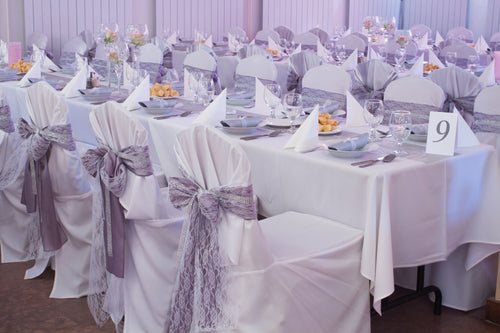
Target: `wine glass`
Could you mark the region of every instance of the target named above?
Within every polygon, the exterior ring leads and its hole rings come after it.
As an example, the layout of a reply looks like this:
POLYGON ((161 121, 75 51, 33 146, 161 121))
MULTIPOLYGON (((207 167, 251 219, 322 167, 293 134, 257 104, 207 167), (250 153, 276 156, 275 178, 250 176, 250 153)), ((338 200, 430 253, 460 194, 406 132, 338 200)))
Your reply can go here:
POLYGON ((295 124, 297 117, 301 114, 302 110, 302 98, 301 94, 297 93, 287 93, 284 97, 285 110, 290 120, 290 129, 291 133, 294 133, 296 129, 295 124))
POLYGON ((111 51, 109 57, 110 61, 113 63, 114 71, 116 75, 117 79, 117 88, 118 92, 120 92, 123 69, 123 63, 128 59, 129 55, 129 50, 128 45, 123 41, 121 40, 114 43, 111 47, 111 51))
POLYGON ((97 42, 106 44, 106 45, 114 43, 117 40, 118 26, 116 23, 111 23, 107 24, 101 23, 99 27, 99 32, 97 38, 97 42))
POLYGON ((335 47, 336 54, 340 64, 341 64, 346 60, 347 56, 345 45, 346 44, 337 44, 335 47))
POLYGON ((447 52, 445 57, 445 61, 448 68, 449 67, 456 64, 457 58, 457 53, 455 52, 447 52))
POLYGON ((407 139, 410 133, 410 128, 412 123, 410 111, 401 111, 392 111, 389 122, 389 129, 392 136, 395 140, 397 144, 397 148, 395 152, 396 156, 406 156, 409 154, 402 150, 403 141, 407 139))
POLYGON ((192 92, 194 95, 194 101, 195 103, 199 103, 199 93, 200 85, 199 83, 202 76, 202 72, 195 70, 191 70, 189 73, 188 84, 189 88, 192 92))
POLYGON ((370 128, 370 132, 369 139, 372 142, 377 140, 375 128, 382 122, 383 118, 384 109, 382 100, 376 99, 369 99, 365 101, 363 115, 364 119, 368 124, 370 128))
POLYGON ((207 75, 204 75, 200 80, 200 90, 201 98, 203 106, 207 106, 210 102, 212 102, 215 96, 215 85, 214 81, 212 77, 207 75))
POLYGON ((278 107, 281 103, 281 97, 282 93, 281 88, 279 84, 266 84, 264 91, 264 100, 266 104, 271 110, 270 117, 272 118, 276 118, 276 107, 278 107))
POLYGON ((478 56, 476 55, 469 55, 467 63, 467 67, 469 72, 473 73, 474 71, 478 60, 478 56))

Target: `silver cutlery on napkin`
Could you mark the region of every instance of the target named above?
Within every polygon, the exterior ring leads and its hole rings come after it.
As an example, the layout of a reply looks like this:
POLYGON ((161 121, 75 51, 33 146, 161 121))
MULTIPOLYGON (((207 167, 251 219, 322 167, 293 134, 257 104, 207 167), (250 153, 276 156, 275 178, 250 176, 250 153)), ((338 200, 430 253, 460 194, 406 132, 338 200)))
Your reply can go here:
POLYGON ((274 137, 279 135, 282 131, 278 130, 272 132, 264 134, 255 135, 243 137, 239 138, 242 140, 246 140, 245 141, 256 139, 262 137, 274 137))
POLYGON ((393 153, 382 156, 375 159, 361 161, 359 162, 351 163, 352 166, 358 166, 361 168, 367 167, 372 165, 380 161, 382 161, 385 163, 387 163, 393 161, 396 157, 397 156, 393 153))

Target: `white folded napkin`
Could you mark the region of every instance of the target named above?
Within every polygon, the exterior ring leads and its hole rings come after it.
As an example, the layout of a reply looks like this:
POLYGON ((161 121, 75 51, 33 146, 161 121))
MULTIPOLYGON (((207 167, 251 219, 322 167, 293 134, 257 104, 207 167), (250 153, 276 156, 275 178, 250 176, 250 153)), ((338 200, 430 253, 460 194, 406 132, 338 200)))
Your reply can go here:
POLYGON ((444 39, 439 32, 440 31, 436 31, 435 45, 439 45, 440 43, 444 41, 444 39))
POLYGON ((124 107, 129 111, 141 108, 138 102, 142 101, 149 100, 150 94, 150 79, 148 74, 138 86, 123 103, 124 107))
POLYGON ((225 119, 226 113, 226 99, 227 97, 225 88, 200 114, 195 120, 193 124, 197 125, 198 124, 205 124, 213 126, 218 126, 221 120, 225 119))
POLYGON ((183 95, 185 98, 192 99, 194 98, 194 94, 190 88, 189 86, 189 82, 191 78, 191 75, 189 71, 185 68, 184 69, 184 95, 183 95))
POLYGON ((166 40, 166 42, 171 48, 172 46, 173 45, 177 43, 177 39, 178 35, 177 32, 172 33, 166 40))
POLYGON ((272 50, 277 50, 279 55, 280 54, 281 54, 283 50, 282 51, 282 47, 277 44, 271 37, 268 37, 268 48, 272 50))
POLYGON ((420 57, 419 57, 411 68, 408 73, 408 75, 413 75, 423 77, 424 56, 423 52, 420 57))
POLYGON ((342 37, 345 37, 351 34, 351 28, 348 28, 345 33, 344 33, 342 37))
POLYGON ((470 147, 479 145, 480 143, 479 141, 470 127, 466 122, 455 106, 453 112, 457 114, 457 131, 456 138, 455 147, 470 147))
POLYGON ((358 63, 358 49, 356 48, 346 60, 342 65, 341 67, 346 71, 354 70, 356 67, 358 63))
POLYGON ((423 37, 416 41, 417 45, 419 50, 423 50, 427 49, 428 45, 428 33, 425 33, 423 37))
POLYGON ((47 57, 46 56, 44 51, 39 49, 34 43, 33 45, 33 50, 34 54, 43 54, 44 59, 43 64, 42 71, 46 71, 46 72, 50 71, 52 72, 57 71, 61 70, 60 69, 52 60, 47 57))
POLYGON ((371 60, 383 60, 382 56, 381 56, 377 53, 373 47, 371 47, 369 48, 369 52, 368 59, 371 60))
POLYGON ((212 35, 211 35, 206 39, 204 44, 209 47, 212 48, 213 46, 212 35))
POLYGON ((302 51, 301 46, 301 45, 300 43, 292 53, 292 55, 299 53, 302 51))
POLYGON ((18 83, 19 88, 20 87, 26 87, 30 85, 29 79, 41 79, 41 64, 40 60, 38 61, 37 61, 18 83))
MULTIPOLYGON (((253 110, 251 111, 254 113, 261 114, 266 116, 270 116, 270 109, 265 102, 264 93, 265 89, 266 89, 264 84, 257 78, 255 80, 255 105, 253 110)), ((283 110, 283 106, 281 103, 281 98, 277 97, 275 97, 275 99, 280 101, 280 105, 276 108, 276 114, 280 114, 283 110)))
POLYGON ((486 41, 482 35, 478 38, 478 39, 475 45, 475 49, 478 54, 481 53, 485 53, 489 47, 488 43, 486 41))
POLYGON ((254 39, 248 44, 252 45, 255 45, 255 39, 254 39))
POLYGON ((134 70, 130 65, 128 62, 123 62, 123 86, 125 89, 129 89, 133 87, 133 83, 132 82, 129 78, 131 78, 134 71, 134 70))
POLYGON ((66 85, 61 92, 66 98, 71 98, 76 97, 81 95, 78 90, 81 89, 86 89, 87 71, 87 67, 83 67, 66 85))
POLYGON ((434 52, 435 51, 429 50, 429 63, 432 64, 439 66, 439 68, 445 68, 446 66, 442 63, 434 52))
POLYGON ((318 121, 319 111, 319 107, 317 104, 314 109, 311 113, 285 145, 284 148, 287 149, 294 148, 294 150, 300 153, 308 152, 317 148, 318 146, 318 137, 319 125, 318 121))
POLYGON ((228 33, 228 47, 231 52, 238 52, 238 46, 239 44, 235 37, 230 33, 228 33))
POLYGON ((199 42, 204 39, 202 34, 198 31, 196 29, 194 34, 195 36, 195 41, 198 41, 199 42))
POLYGON ((319 39, 317 41, 317 55, 325 61, 327 61, 329 58, 329 54, 328 50, 324 47, 319 39))
POLYGON ((346 126, 349 127, 368 126, 363 116, 363 108, 349 91, 346 90, 346 106, 347 110, 346 121, 346 126))
POLYGON ((483 86, 484 87, 494 86, 496 84, 495 79, 495 60, 493 59, 489 65, 486 68, 479 78, 479 79, 483 86))
POLYGON ((369 139, 369 135, 368 133, 364 133, 354 136, 353 136, 339 142, 336 142, 329 145, 328 148, 332 150, 343 151, 350 151, 357 150, 361 149, 368 144, 369 139))
POLYGON ((82 68, 82 66, 87 65, 88 65, 88 63, 86 59, 75 52, 75 57, 77 65, 77 68, 82 68))

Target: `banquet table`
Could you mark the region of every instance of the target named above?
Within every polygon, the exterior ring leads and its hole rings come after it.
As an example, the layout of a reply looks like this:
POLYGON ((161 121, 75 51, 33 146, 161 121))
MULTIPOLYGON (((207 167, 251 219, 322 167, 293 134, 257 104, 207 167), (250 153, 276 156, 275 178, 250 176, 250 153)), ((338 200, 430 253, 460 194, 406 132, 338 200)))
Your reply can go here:
MULTIPOLYGON (((234 135, 228 135, 242 146, 251 163, 254 191, 258 198, 260 215, 269 216, 290 210, 322 216, 364 231, 361 273, 371 281, 371 292, 374 296, 374 308, 380 311, 381 300, 394 292, 393 268, 412 267, 444 260, 460 245, 467 246, 464 267, 469 269, 489 255, 500 251, 500 171, 496 152, 491 146, 483 145, 458 149, 452 157, 425 154, 423 143, 407 142, 404 147, 410 153, 408 157, 399 157, 391 163, 381 163, 366 169, 351 166, 350 162, 381 156, 394 150, 393 139, 384 139, 374 145, 373 150, 356 159, 336 158, 320 146, 315 151, 303 154, 282 148, 290 137, 288 132, 275 137, 245 142, 234 135)), ((131 113, 147 127, 151 137, 153 161, 159 162, 167 177, 179 175, 173 148, 176 133, 191 125, 197 114, 160 120, 140 109, 131 113)), ((66 99, 75 140, 95 144, 88 117, 94 106, 80 98, 66 99)), ((26 89, 17 87, 15 82, 3 82, 0 87, 5 93, 15 120, 27 114, 24 99, 26 89)), ((338 135, 330 137, 318 137, 319 143, 330 143, 368 130, 364 127, 346 128, 338 135)))

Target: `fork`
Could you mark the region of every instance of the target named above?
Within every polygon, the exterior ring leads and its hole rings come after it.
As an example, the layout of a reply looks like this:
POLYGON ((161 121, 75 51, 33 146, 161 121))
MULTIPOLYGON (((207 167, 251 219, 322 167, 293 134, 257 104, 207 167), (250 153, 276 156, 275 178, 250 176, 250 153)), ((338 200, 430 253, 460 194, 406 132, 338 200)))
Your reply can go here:
POLYGON ((247 141, 255 139, 262 137, 273 137, 277 136, 282 132, 279 130, 277 130, 272 132, 264 134, 242 137, 239 139, 247 141))
POLYGON ((177 117, 177 116, 181 117, 185 117, 192 113, 194 111, 186 111, 180 114, 168 115, 154 117, 154 119, 158 120, 167 119, 173 117, 177 117))

